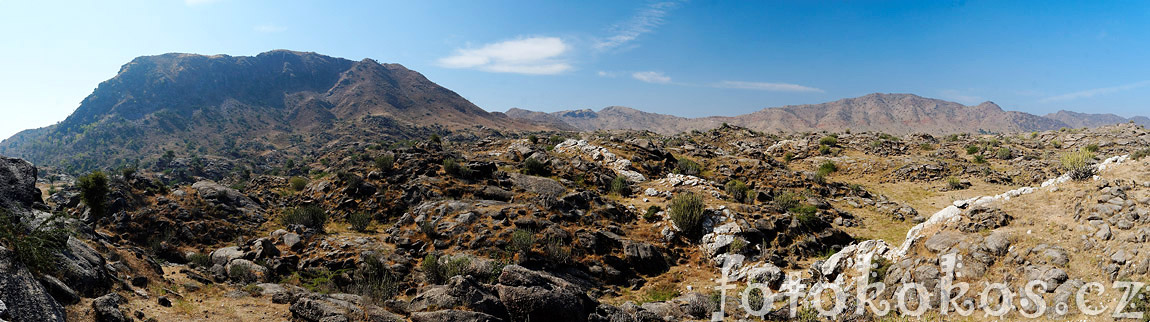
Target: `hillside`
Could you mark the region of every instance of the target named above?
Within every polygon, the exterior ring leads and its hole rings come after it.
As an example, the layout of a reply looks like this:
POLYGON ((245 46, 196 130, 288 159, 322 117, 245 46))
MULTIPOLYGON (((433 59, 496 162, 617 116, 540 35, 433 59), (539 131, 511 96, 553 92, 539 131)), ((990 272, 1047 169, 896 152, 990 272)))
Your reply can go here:
POLYGON ((1073 111, 1060 110, 1058 112, 1045 115, 1044 117, 1062 122, 1074 128, 1091 127, 1096 127, 1121 123, 1133 122, 1145 126, 1150 126, 1150 118, 1139 116, 1127 118, 1112 114, 1093 114, 1073 112, 1073 111))
POLYGON ((390 138, 422 137, 436 131, 489 129, 508 130, 542 130, 550 128, 511 119, 502 114, 486 112, 459 95, 398 64, 382 64, 370 59, 354 61, 311 53, 276 50, 250 57, 219 55, 170 54, 140 57, 123 66, 116 76, 100 84, 66 120, 48 127, 24 131, 0 143, 0 154, 24 158, 37 164, 82 170, 152 161, 169 150, 186 157, 212 155, 251 158, 279 150, 306 153, 338 139, 374 141, 390 138))
POLYGON ((1124 122, 1128 120, 1116 116, 1111 120, 1103 115, 1075 113, 1041 116, 1015 111, 1006 111, 993 102, 987 102, 974 106, 967 106, 957 103, 909 94, 874 94, 817 104, 797 105, 769 108, 747 114, 730 117, 717 116, 698 118, 685 118, 636 110, 631 108, 612 106, 599 111, 579 110, 542 113, 516 109, 508 112, 510 117, 537 120, 546 118, 555 122, 561 121, 583 130, 621 130, 650 130, 665 134, 671 134, 685 131, 712 129, 724 123, 741 126, 760 131, 776 132, 828 131, 848 129, 863 131, 877 131, 902 134, 915 133, 945 134, 952 133, 1008 133, 1050 130, 1065 127, 1093 127, 1124 122))

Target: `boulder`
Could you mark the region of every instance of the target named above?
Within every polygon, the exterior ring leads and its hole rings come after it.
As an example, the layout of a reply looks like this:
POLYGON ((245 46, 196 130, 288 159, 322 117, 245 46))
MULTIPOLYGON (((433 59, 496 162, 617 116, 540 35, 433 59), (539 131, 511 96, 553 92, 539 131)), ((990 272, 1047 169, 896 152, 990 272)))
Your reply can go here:
MULTIPOLYGON (((65 321, 66 315, 64 309, 45 289, 21 263, 14 260, 14 255, 10 250, 0 247, 0 301, 6 309, 5 319, 16 321, 65 321)), ((5 168, 1 164, 0 168, 5 168)))
POLYGON ((593 312, 597 304, 587 296, 585 291, 582 287, 546 273, 533 271, 517 265, 510 265, 504 268, 499 278, 499 283, 496 287, 500 299, 506 307, 512 321, 556 321, 561 322, 568 321, 577 322, 586 320, 589 314, 593 312))
POLYGON ((469 276, 461 276, 457 275, 450 278, 447 284, 430 287, 411 300, 410 311, 421 311, 431 308, 465 308, 470 311, 481 312, 502 319, 509 319, 507 311, 496 292, 491 286, 481 284, 469 276))
POLYGON ((649 243, 641 242, 633 242, 627 241, 624 246, 625 259, 634 269, 637 272, 648 275, 657 275, 666 271, 670 268, 659 249, 649 243))
POLYGON ((0 182, 5 183, 0 186, 0 207, 10 209, 26 209, 31 208, 35 205, 42 203, 41 191, 35 187, 38 172, 35 166, 27 161, 18 158, 0 157, 0 182))
POLYGON ((119 309, 119 305, 126 303, 126 299, 118 294, 116 293, 110 293, 95 299, 92 304, 96 322, 123 322, 132 321, 119 309))
POLYGON ((410 317, 412 322, 501 322, 505 320, 480 312, 463 311, 459 310, 440 310, 431 312, 420 312, 412 313, 410 317))

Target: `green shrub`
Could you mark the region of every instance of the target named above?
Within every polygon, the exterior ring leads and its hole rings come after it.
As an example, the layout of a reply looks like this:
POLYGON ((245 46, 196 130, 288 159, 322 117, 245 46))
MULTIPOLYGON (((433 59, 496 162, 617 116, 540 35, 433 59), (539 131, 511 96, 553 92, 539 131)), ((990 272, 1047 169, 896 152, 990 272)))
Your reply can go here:
POLYGON ((453 158, 444 159, 442 165, 444 170, 448 175, 459 178, 470 178, 474 174, 473 170, 466 166, 459 163, 460 162, 453 158))
POLYGON ((435 144, 442 144, 442 139, 440 135, 436 134, 432 134, 429 138, 429 141, 435 144))
POLYGON ((1086 146, 1085 149, 1086 152, 1095 153, 1099 150, 1099 145, 1097 144, 1090 144, 1086 146))
POLYGON ((831 154, 832 151, 830 146, 826 145, 820 145, 819 149, 819 153, 822 155, 826 155, 831 154))
POLYGON ((436 230, 436 226, 429 220, 425 220, 417 224, 419 231, 427 237, 432 239, 437 238, 438 235, 436 230))
POLYGON ((350 225, 353 230, 358 232, 362 232, 366 231, 372 220, 372 216, 370 214, 359 212, 353 213, 348 216, 348 221, 350 225))
POLYGON ((1095 173, 1095 169, 1089 162, 1095 158, 1094 153, 1084 150, 1081 150, 1073 152, 1069 152, 1062 155, 1060 159, 1062 168, 1067 171, 1072 179, 1077 180, 1085 180, 1091 178, 1095 173))
POLYGON ((923 143, 919 145, 920 149, 926 151, 933 150, 934 148, 934 146, 932 144, 928 143, 923 143))
POLYGON ((285 226, 295 225, 299 225, 318 230, 322 232, 326 223, 328 216, 326 212, 320 207, 312 205, 289 209, 284 213, 282 221, 285 226))
POLYGON ((390 154, 384 154, 375 158, 374 163, 375 167, 380 170, 385 171, 392 169, 394 165, 395 159, 394 155, 390 154))
POLYGON ((659 207, 654 205, 650 205, 647 209, 643 216, 644 219, 648 221, 654 221, 656 218, 659 212, 663 209, 659 207))
POLYGON ((1063 148, 1062 147, 1062 143, 1058 140, 1052 140, 1050 144, 1051 144, 1051 146, 1057 149, 1063 148))
POLYGON ((981 155, 975 155, 973 161, 976 164, 982 164, 986 162, 985 157, 981 155))
POLYGON ((727 182, 725 186, 725 191, 734 201, 741 202, 745 202, 749 194, 750 190, 745 183, 736 179, 734 179, 727 182))
POLYGON ((550 171, 546 163, 533 158, 528 158, 524 161, 522 170, 524 174, 538 176, 550 176, 550 171))
POLYGON ((91 215, 95 218, 102 218, 105 214, 105 204, 109 191, 107 175, 100 171, 96 171, 87 175, 80 177, 78 181, 81 192, 81 198, 91 211, 91 215))
POLYGON ((816 174, 824 177, 828 175, 836 173, 838 170, 838 166, 832 161, 828 160, 823 162, 819 164, 819 169, 816 174))
POLYGON ((950 142, 954 142, 959 140, 959 135, 957 134, 952 134, 946 137, 946 141, 950 142))
POLYGON ((670 217, 673 223, 687 236, 693 238, 698 237, 702 230, 705 208, 703 197, 694 193, 688 192, 679 194, 672 198, 671 203, 669 207, 670 217))
POLYGON ((255 281, 257 277, 250 266, 247 264, 234 264, 228 271, 228 275, 229 279, 235 282, 242 283, 249 283, 255 281))
POLYGON ((666 302, 679 296, 680 292, 675 283, 660 283, 652 286, 648 288, 644 297, 644 300, 648 302, 666 302))
POLYGON ((211 268, 214 264, 209 254, 199 253, 198 252, 193 254, 188 257, 188 261, 196 267, 205 268, 211 268))
POLYGON ((354 282, 351 288, 354 292, 375 302, 380 303, 390 299, 402 291, 401 282, 403 281, 396 274, 392 273, 383 260, 377 255, 372 254, 363 256, 361 262, 354 275, 354 282))
POLYGON ((740 238, 735 238, 728 246, 728 254, 737 254, 741 253, 747 245, 746 241, 740 238))
POLYGON ((1002 147, 997 151, 996 156, 999 159, 1004 159, 1002 160, 1010 159, 1012 156, 1012 152, 1010 148, 1006 147, 1002 147))
POLYGON ((565 141, 567 139, 562 136, 558 135, 554 135, 550 137, 548 141, 549 141, 551 145, 556 145, 565 141))
POLYGON ((624 176, 616 176, 612 181, 609 190, 611 193, 615 193, 621 196, 627 196, 631 194, 631 189, 630 182, 628 178, 624 176))
POLYGON ((689 159, 683 158, 679 158, 674 172, 680 174, 684 175, 699 176, 702 172, 702 167, 697 163, 689 159))
POLYGON ((794 154, 795 153, 787 151, 789 152, 785 152, 783 157, 783 161, 788 163, 794 159, 794 154))
POLYGON ((966 152, 968 155, 972 155, 980 152, 980 147, 976 145, 970 145, 966 146, 966 152))
POLYGON ((46 220, 37 227, 28 227, 21 220, 19 216, 13 215, 4 210, 0 210, 0 244, 14 252, 17 261, 23 264, 33 272, 39 274, 53 273, 57 270, 58 254, 65 248, 70 234, 59 215, 53 215, 46 220))
POLYGON ((838 143, 837 137, 833 135, 828 135, 823 137, 819 140, 819 144, 821 145, 832 146, 836 146, 838 143))
POLYGON ((784 192, 774 197, 774 203, 779 209, 786 210, 790 209, 797 206, 801 200, 799 196, 794 193, 790 192, 784 192))
POLYGON ((548 240, 544 246, 544 255, 553 262, 561 264, 565 264, 570 261, 572 254, 571 248, 566 245, 561 239, 555 238, 548 240))
POLYGON ((301 191, 305 188, 308 183, 308 179, 298 176, 289 178, 289 184, 292 190, 297 191, 301 191))
POLYGON ((532 144, 536 144, 538 142, 538 138, 536 135, 532 134, 527 137, 527 141, 532 144))
POLYGON ((964 187, 963 186, 960 179, 952 176, 947 178, 947 185, 950 189, 955 190, 961 189, 964 187))
POLYGON ((821 220, 817 215, 818 208, 812 205, 802 204, 788 210, 794 215, 794 219, 799 227, 811 228, 815 228, 821 220))
POLYGON ((1135 160, 1139 160, 1148 156, 1150 156, 1150 148, 1145 149, 1139 150, 1131 154, 1131 158, 1135 160))
POLYGON ((536 239, 534 232, 517 228, 512 234, 508 244, 508 251, 520 253, 528 253, 533 249, 536 239))

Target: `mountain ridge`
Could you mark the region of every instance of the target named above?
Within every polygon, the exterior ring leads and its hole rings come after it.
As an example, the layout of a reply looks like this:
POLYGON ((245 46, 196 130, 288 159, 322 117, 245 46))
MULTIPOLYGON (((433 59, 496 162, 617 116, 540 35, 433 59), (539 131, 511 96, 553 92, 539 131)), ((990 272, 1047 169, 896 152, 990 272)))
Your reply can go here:
POLYGON ((910 94, 873 93, 862 96, 821 103, 770 107, 750 113, 734 116, 712 116, 689 118, 643 111, 627 107, 615 106, 606 107, 597 112, 589 109, 559 111, 548 113, 516 109, 508 110, 507 115, 516 118, 566 123, 582 130, 650 130, 665 134, 681 133, 685 131, 710 129, 726 123, 763 131, 813 131, 850 129, 862 131, 877 131, 906 134, 916 132, 938 134, 966 132, 1025 132, 1058 129, 1064 127, 1091 127, 1131 121, 1150 126, 1150 120, 1144 117, 1122 118, 1111 114, 1112 118, 1100 118, 1094 114, 1076 113, 1059 117, 1035 115, 1023 112, 1006 110, 992 101, 969 106, 953 102, 910 94))

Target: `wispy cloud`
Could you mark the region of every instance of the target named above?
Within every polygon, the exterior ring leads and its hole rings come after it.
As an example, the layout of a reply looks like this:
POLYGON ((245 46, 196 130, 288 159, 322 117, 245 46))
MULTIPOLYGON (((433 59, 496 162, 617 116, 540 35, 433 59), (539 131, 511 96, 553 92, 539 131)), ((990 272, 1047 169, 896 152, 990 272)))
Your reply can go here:
POLYGON ((1088 98, 1096 96, 1109 94, 1143 87, 1150 86, 1150 80, 1142 81, 1118 86, 1085 90, 1076 92, 1053 96, 1042 99, 1039 101, 1044 103, 1051 102, 1071 100, 1083 98, 1088 98))
POLYGON ((785 92, 814 92, 823 93, 825 90, 795 84, 781 83, 758 82, 736 81, 723 81, 712 85, 713 87, 722 88, 754 90, 785 92))
POLYGON ((617 74, 616 72, 604 71, 600 70, 602 71, 597 71, 596 74, 601 77, 604 77, 613 78, 617 76, 617 74))
POLYGON ((283 26, 275 25, 259 25, 252 28, 256 31, 262 33, 275 33, 287 31, 287 27, 283 26))
POLYGON ((440 66, 448 68, 461 68, 474 69, 491 72, 542 75, 560 74, 573 68, 562 56, 570 50, 570 46, 565 43, 562 39, 554 37, 531 37, 488 44, 476 49, 458 49, 454 55, 442 58, 438 60, 440 66))
POLYGON ((641 9, 637 14, 626 21, 611 27, 613 35, 604 39, 598 41, 592 46, 597 50, 603 51, 617 48, 633 41, 642 35, 651 32, 664 22, 664 17, 673 9, 679 6, 680 1, 669 1, 653 3, 641 9))
POLYGON ((631 76, 635 79, 645 82, 649 83, 666 84, 671 82, 671 78, 665 75, 661 72, 651 71, 646 71, 642 72, 634 72, 631 76))
POLYGON ((942 98, 958 102, 964 104, 975 104, 984 101, 983 98, 978 96, 965 94, 960 91, 952 89, 947 89, 940 92, 942 98))
POLYGON ((223 0, 184 0, 185 4, 189 6, 193 6, 200 5, 215 3, 223 0))

